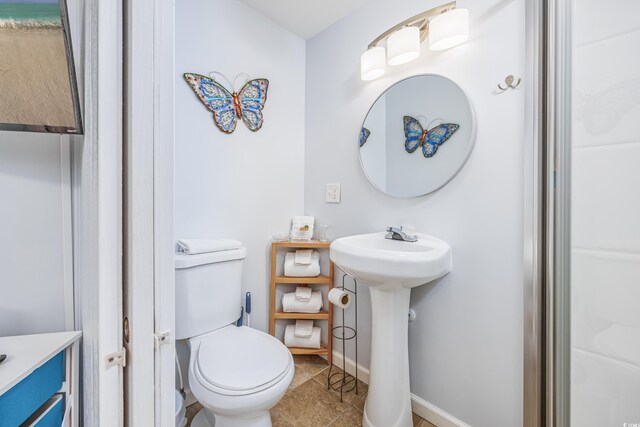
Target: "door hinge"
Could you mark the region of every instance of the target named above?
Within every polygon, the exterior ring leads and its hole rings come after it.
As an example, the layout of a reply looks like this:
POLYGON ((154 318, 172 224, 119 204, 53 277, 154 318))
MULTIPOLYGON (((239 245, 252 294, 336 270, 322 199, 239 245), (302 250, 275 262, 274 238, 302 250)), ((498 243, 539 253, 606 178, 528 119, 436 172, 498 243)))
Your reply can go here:
POLYGON ((106 366, 107 368, 118 365, 122 367, 126 367, 126 351, 123 347, 120 351, 109 354, 106 357, 106 366))
POLYGON ((163 332, 154 334, 154 346, 155 350, 157 350, 163 345, 169 344, 171 335, 171 331, 168 330, 163 332))

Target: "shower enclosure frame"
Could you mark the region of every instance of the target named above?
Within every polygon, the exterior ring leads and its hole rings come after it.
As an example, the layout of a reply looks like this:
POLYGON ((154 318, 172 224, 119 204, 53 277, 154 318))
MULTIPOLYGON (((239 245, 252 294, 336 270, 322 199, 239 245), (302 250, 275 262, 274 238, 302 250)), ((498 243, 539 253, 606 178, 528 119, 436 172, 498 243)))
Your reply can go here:
POLYGON ((570 414, 570 194, 571 102, 571 0, 531 0, 526 2, 526 87, 524 171, 525 216, 524 221, 524 328, 523 427, 568 427, 570 414))

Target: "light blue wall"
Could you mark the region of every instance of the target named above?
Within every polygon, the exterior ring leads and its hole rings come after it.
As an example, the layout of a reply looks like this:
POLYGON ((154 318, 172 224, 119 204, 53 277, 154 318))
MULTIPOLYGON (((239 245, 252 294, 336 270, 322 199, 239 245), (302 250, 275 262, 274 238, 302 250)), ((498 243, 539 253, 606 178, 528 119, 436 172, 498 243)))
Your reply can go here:
MULTIPOLYGON (((447 51, 431 52, 425 42, 420 59, 402 66, 388 68, 386 76, 371 82, 363 82, 359 76, 359 58, 370 42, 387 29, 409 17, 439 4, 433 0, 372 0, 364 6, 310 40, 307 45, 305 212, 330 225, 331 237, 378 231, 391 224, 412 224, 420 231, 442 238, 451 244, 453 251, 453 271, 439 282, 413 289, 411 302, 418 317, 409 327, 411 382, 412 392, 437 407, 475 427, 514 427, 522 424, 523 302, 523 185, 524 87, 499 95, 493 92, 497 83, 510 73, 520 77, 524 72, 524 0, 458 1, 458 7, 468 7, 470 16, 470 38, 465 44, 447 51), (360 168, 357 139, 362 121, 370 106, 384 89, 402 78, 423 73, 442 74, 454 80, 466 91, 476 109, 478 125, 476 146, 467 164, 454 180, 433 195, 414 199, 399 199, 382 194, 370 184, 360 168), (342 183, 342 202, 338 205, 324 203, 324 185, 331 182, 342 183)), ((362 288, 359 310, 360 361, 369 366, 370 313, 368 292, 362 288)))

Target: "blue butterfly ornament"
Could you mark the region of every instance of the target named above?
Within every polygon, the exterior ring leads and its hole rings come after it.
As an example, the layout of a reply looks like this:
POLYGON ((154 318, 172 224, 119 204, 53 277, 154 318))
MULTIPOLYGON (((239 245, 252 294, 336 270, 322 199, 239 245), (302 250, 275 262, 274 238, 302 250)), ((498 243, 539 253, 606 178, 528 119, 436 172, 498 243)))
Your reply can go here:
POLYGON ((362 127, 360 132, 359 141, 359 146, 362 147, 367 141, 367 140, 371 133, 367 128, 363 127, 362 127))
POLYGON ((404 123, 405 143, 405 148, 408 153, 413 153, 421 145, 424 157, 430 158, 436 154, 438 147, 445 142, 459 129, 460 125, 452 123, 443 123, 425 131, 418 120, 410 116, 403 116, 404 123))
POLYGON ((269 82, 267 79, 255 79, 247 81, 239 91, 230 92, 213 78, 198 74, 185 73, 184 78, 207 109, 213 113, 213 118, 216 125, 221 131, 230 134, 235 130, 238 120, 242 120, 251 131, 258 131, 261 127, 264 120, 262 112, 266 102, 269 82))

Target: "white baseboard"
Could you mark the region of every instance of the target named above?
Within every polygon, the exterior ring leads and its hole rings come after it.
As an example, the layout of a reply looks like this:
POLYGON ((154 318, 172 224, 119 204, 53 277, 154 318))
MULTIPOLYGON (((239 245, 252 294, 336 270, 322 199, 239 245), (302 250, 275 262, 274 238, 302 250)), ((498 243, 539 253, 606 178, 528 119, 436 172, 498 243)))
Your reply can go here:
MULTIPOLYGON (((367 384, 369 383, 370 371, 366 368, 361 365, 358 365, 358 379, 362 381, 367 384)), ((346 372, 350 374, 355 376, 356 372, 356 366, 355 362, 351 359, 347 357, 345 360, 345 368, 346 372)), ((342 369, 343 355, 334 350, 333 353, 333 364, 341 369, 342 369)))
MULTIPOLYGON (((415 395, 411 393, 412 407, 412 411, 424 419, 439 427, 471 427, 471 426, 453 416, 445 411, 415 395)), ((369 369, 359 365, 357 367, 358 379, 367 384, 369 383, 370 373, 369 369)), ((348 374, 355 375, 356 371, 356 365, 354 361, 347 357, 345 360, 345 369, 348 374)), ((338 367, 342 368, 343 355, 333 350, 333 364, 338 367)))
POLYGON ((412 405, 412 409, 416 414, 435 425, 438 427, 471 427, 471 426, 423 399, 411 393, 412 405))

